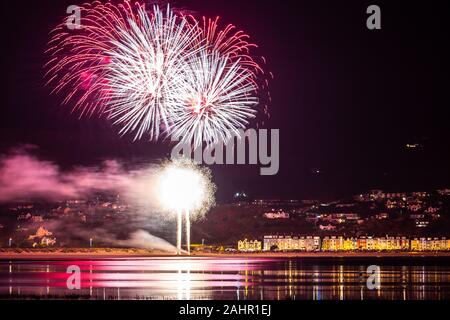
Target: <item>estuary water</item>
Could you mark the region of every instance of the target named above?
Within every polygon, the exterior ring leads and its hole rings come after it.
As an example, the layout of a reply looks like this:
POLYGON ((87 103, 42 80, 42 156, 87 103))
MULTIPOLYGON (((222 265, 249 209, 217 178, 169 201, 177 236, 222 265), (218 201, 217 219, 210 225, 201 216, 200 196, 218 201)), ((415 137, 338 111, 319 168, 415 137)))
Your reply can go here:
POLYGON ((137 299, 174 300, 315 300, 450 300, 450 258, 319 258, 276 259, 258 258, 160 258, 128 258, 84 260, 54 260, 50 261, 38 260, 0 260, 0 299, 32 299, 133 300, 137 299), (380 286, 372 290, 368 288, 367 282, 368 278, 367 269, 373 265, 379 266, 381 272, 378 278, 380 286), (70 267, 80 270, 80 274, 67 274, 70 267), (71 290, 76 283, 79 279, 80 289, 71 290))

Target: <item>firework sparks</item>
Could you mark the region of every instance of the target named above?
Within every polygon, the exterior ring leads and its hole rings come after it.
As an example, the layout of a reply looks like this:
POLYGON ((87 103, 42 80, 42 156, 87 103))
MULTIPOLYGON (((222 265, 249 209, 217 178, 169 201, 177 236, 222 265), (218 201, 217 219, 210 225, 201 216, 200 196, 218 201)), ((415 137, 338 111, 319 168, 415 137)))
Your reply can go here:
POLYGON ((83 23, 80 31, 68 32, 63 24, 56 29, 51 41, 49 51, 53 57, 48 64, 48 84, 55 84, 54 91, 65 93, 64 104, 74 101, 74 110, 80 110, 81 115, 100 115, 112 120, 120 129, 120 135, 133 134, 136 141, 148 136, 152 140, 158 140, 162 135, 182 137, 185 142, 193 142, 196 147, 205 141, 210 144, 226 140, 237 134, 238 130, 246 127, 257 112, 259 86, 256 81, 262 70, 250 55, 251 49, 257 46, 249 42, 249 36, 230 25, 221 30, 218 25, 218 18, 214 20, 203 18, 202 23, 193 17, 174 11, 168 6, 164 12, 156 5, 150 10, 138 3, 134 4, 126 1, 118 5, 96 2, 82 6, 83 23))
POLYGON ((191 234, 191 220, 201 218, 210 209, 214 202, 215 187, 211 181, 210 173, 206 169, 202 169, 190 162, 182 160, 168 164, 161 172, 158 185, 159 197, 163 207, 169 210, 177 213, 177 242, 178 254, 181 254, 182 230, 182 225, 183 213, 185 214, 187 251, 190 253, 191 234))
POLYGON ((193 142, 195 147, 201 146, 203 142, 213 144, 228 140, 239 134, 239 129, 245 128, 248 123, 248 119, 255 117, 256 110, 254 108, 259 102, 253 94, 256 90, 252 77, 248 72, 239 65, 239 61, 232 63, 228 56, 223 57, 216 52, 209 54, 205 51, 191 58, 187 67, 189 75, 180 87, 181 94, 177 96, 180 100, 175 106, 172 116, 173 130, 172 134, 176 137, 181 137, 183 142, 189 143, 193 142))
POLYGON ((190 49, 198 36, 198 31, 187 23, 187 19, 179 18, 168 8, 165 15, 156 6, 152 18, 140 7, 138 21, 130 20, 130 28, 120 30, 121 38, 112 42, 113 48, 111 52, 112 61, 111 70, 107 76, 111 91, 107 103, 110 118, 117 124, 121 126, 121 133, 136 132, 135 138, 140 139, 147 133, 151 139, 159 139, 161 124, 169 128, 168 115, 176 99, 171 98, 179 91, 177 86, 178 80, 182 75, 187 57, 193 53, 190 49))

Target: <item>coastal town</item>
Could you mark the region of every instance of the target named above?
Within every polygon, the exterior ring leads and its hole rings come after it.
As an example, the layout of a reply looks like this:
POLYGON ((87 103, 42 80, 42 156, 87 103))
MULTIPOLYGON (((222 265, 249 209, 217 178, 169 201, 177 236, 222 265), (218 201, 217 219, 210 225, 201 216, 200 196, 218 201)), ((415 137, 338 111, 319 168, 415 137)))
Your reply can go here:
MULTIPOLYGON (((374 190, 345 199, 328 202, 316 200, 283 200, 251 199, 246 192, 237 192, 230 202, 216 205, 205 218, 193 224, 193 251, 200 252, 355 252, 409 251, 418 252, 450 251, 450 238, 448 233, 450 202, 450 188, 425 192, 385 192, 381 190, 374 190)), ((119 195, 98 194, 89 199, 76 199, 47 203, 29 201, 2 206, 0 226, 0 248, 71 248, 115 247, 114 243, 105 240, 105 230, 120 228, 124 238, 139 222, 133 214, 135 209, 125 202, 119 195)), ((170 219, 162 229, 160 225, 152 229, 151 216, 147 217, 150 233, 170 241, 172 234, 170 219)))
POLYGON ((266 236, 262 241, 246 239, 238 242, 238 251, 241 252, 304 252, 409 252, 429 252, 450 251, 450 239, 445 238, 417 238, 409 239, 405 237, 362 237, 358 238, 330 237, 326 237, 322 239, 319 237, 303 237, 281 236, 266 236))

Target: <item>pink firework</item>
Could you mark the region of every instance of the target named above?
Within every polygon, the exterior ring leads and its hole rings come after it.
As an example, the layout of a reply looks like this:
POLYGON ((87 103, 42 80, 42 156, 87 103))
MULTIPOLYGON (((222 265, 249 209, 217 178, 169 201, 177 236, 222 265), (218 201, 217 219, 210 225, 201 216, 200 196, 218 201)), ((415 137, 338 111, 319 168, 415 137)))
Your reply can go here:
POLYGON ((218 25, 218 17, 214 20, 203 18, 200 22, 191 15, 187 15, 169 8, 162 10, 156 5, 149 10, 143 4, 125 1, 119 5, 97 2, 81 6, 82 25, 80 30, 69 30, 64 22, 54 30, 48 51, 52 57, 46 66, 48 83, 54 87, 53 92, 65 94, 64 104, 73 104, 75 111, 87 116, 98 115, 112 120, 120 129, 121 134, 133 134, 136 140, 148 137, 152 140, 158 140, 162 133, 169 135, 174 132, 181 133, 189 139, 196 135, 206 137, 206 142, 210 143, 228 138, 239 129, 244 128, 255 115, 258 102, 258 79, 263 70, 249 53, 257 46, 250 42, 248 36, 230 24, 221 30, 218 25))

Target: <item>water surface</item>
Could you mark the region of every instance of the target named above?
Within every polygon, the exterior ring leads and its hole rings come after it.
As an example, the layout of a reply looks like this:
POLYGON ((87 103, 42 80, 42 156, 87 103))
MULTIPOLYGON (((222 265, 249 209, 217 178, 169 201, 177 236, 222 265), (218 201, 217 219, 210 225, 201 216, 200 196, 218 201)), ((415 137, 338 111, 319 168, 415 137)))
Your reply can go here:
POLYGON ((14 261, 0 260, 0 299, 90 299, 99 300, 162 299, 214 299, 237 300, 372 300, 376 299, 389 300, 450 300, 450 262, 449 258, 357 259, 261 259, 251 258, 247 259, 189 258, 166 258, 124 258, 92 260, 14 261), (381 288, 377 290, 368 290, 367 285, 367 267, 375 264, 381 267, 381 288), (67 283, 69 276, 67 269, 71 266, 78 266, 81 270, 81 290, 68 290, 67 283))

